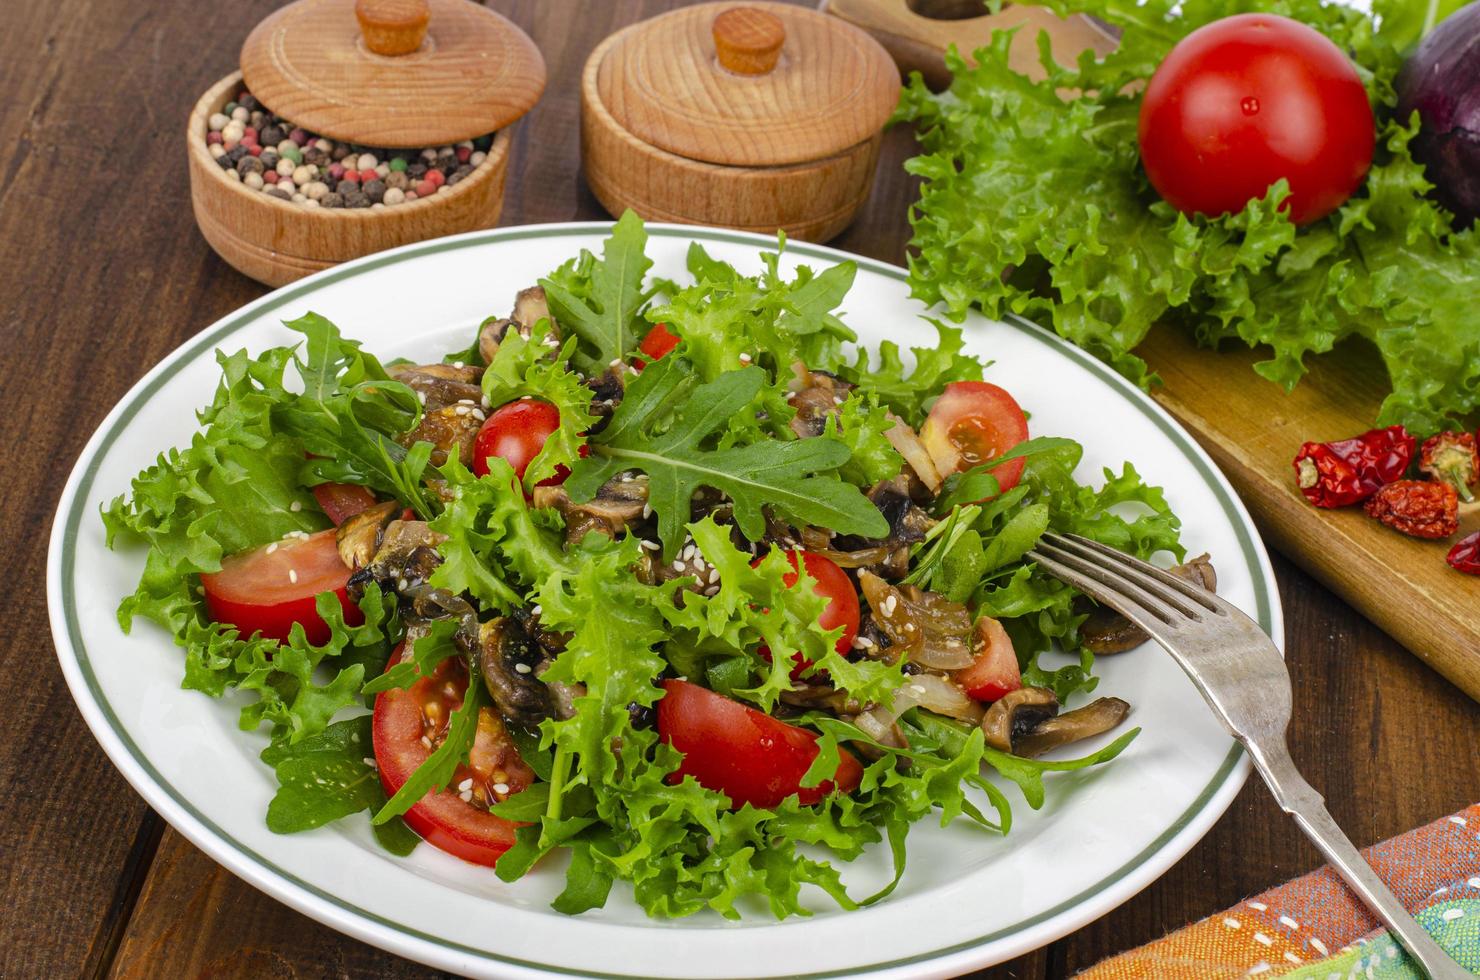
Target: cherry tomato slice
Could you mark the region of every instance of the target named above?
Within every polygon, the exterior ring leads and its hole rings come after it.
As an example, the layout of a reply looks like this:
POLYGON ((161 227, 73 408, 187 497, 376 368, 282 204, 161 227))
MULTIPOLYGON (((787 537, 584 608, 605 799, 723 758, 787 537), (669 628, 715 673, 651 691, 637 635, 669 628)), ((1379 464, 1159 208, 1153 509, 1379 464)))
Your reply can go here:
MULTIPOLYGON (((825 556, 807 551, 793 550, 785 554, 793 569, 798 567, 798 555, 809 576, 815 580, 813 592, 829 600, 817 621, 824 630, 831 630, 842 626, 843 632, 835 644, 840 655, 847 653, 858 633, 860 622, 860 603, 852 582, 842 568, 825 556)), ((793 655, 792 679, 797 679, 811 662, 801 651, 796 651, 793 655)), ((789 588, 795 586, 800 576, 794 571, 783 577, 783 583, 789 588)), ((762 647, 760 652, 769 660, 769 649, 762 647)), ((752 566, 758 565, 762 559, 757 559, 752 566)))
POLYGON ((319 646, 328 640, 331 631, 316 610, 315 596, 324 592, 335 592, 343 608, 346 624, 357 625, 363 621, 362 612, 347 598, 346 589, 350 571, 339 556, 333 528, 299 539, 288 539, 224 558, 219 572, 200 575, 207 608, 212 620, 234 626, 246 637, 256 632, 267 638, 286 641, 294 623, 302 623, 308 642, 319 646))
POLYGON ((1359 187, 1369 168, 1376 140, 1372 107, 1355 66, 1334 43, 1312 27, 1276 14, 1248 13, 1217 20, 1187 35, 1166 56, 1146 87, 1137 127, 1141 157, 1151 183, 1166 201, 1183 213, 1213 216, 1242 210, 1249 200, 1263 197, 1272 183, 1285 178, 1291 191, 1285 203, 1295 224, 1308 224, 1334 211, 1359 187))
POLYGON ((986 647, 973 664, 954 672, 952 676, 971 698, 984 702, 993 702, 1022 687, 1020 668, 1012 642, 999 621, 984 616, 977 624, 978 640, 986 639, 986 647))
MULTIPOLYGON (((667 329, 665 324, 657 323, 650 329, 639 344, 639 350, 652 360, 660 359, 673 350, 679 344, 679 339, 667 329)), ((635 368, 640 371, 645 367, 647 362, 640 358, 634 358, 633 363, 635 368)))
POLYGON ((785 723, 693 683, 673 679, 662 681, 665 692, 657 707, 657 724, 660 738, 684 754, 684 761, 670 779, 673 783, 691 775, 704 787, 725 794, 736 808, 748 803, 759 808, 773 808, 794 793, 805 806, 815 804, 832 792, 835 785, 847 794, 858 787, 863 767, 846 749, 840 752, 840 763, 833 778, 805 790, 799 783, 817 755, 816 734, 785 723))
MULTIPOLYGON (((509 463, 518 479, 522 480, 530 463, 542 450, 549 436, 558 430, 560 422, 559 410, 548 402, 532 399, 521 399, 502 406, 491 414, 480 428, 474 443, 473 472, 480 477, 489 473, 487 458, 494 456, 501 457, 509 463)), ((569 469, 560 465, 553 476, 541 481, 541 485, 555 485, 563 482, 569 475, 569 469)))
MULTIPOLYGON (((1004 454, 1028 438, 1028 428, 1025 414, 1013 397, 1001 387, 987 382, 967 381, 947 384, 921 428, 920 437, 942 476, 965 470, 1004 454)), ((1017 486, 1025 462, 1017 458, 991 470, 1003 492, 1017 486)))
POLYGON ((338 483, 324 483, 314 486, 311 490, 320 507, 333 523, 337 526, 349 518, 378 503, 374 493, 364 486, 338 483))
MULTIPOLYGON (((527 788, 535 776, 519 756, 495 710, 484 706, 479 712, 477 732, 468 765, 460 765, 446 789, 429 794, 403 814, 408 826, 431 845, 471 863, 490 866, 514 843, 517 823, 492 815, 487 807, 527 788)), ((373 747, 380 778, 387 796, 393 796, 444 739, 450 715, 460 706, 469 686, 466 667, 458 657, 443 660, 429 677, 420 678, 407 689, 390 689, 377 695, 372 724, 373 747)), ((396 649, 387 668, 403 659, 405 645, 396 649)))

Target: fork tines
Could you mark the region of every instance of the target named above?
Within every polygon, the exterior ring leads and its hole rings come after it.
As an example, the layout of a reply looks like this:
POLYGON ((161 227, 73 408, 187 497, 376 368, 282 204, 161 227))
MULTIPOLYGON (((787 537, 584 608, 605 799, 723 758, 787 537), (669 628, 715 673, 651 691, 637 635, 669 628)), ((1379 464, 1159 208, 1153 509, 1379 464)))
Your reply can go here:
POLYGON ((1123 614, 1144 628, 1152 629, 1161 624, 1174 627, 1188 621, 1201 622, 1208 615, 1226 615, 1226 604, 1214 594, 1146 562, 1098 542, 1076 535, 1063 535, 1047 532, 1027 555, 1057 577, 1123 614))

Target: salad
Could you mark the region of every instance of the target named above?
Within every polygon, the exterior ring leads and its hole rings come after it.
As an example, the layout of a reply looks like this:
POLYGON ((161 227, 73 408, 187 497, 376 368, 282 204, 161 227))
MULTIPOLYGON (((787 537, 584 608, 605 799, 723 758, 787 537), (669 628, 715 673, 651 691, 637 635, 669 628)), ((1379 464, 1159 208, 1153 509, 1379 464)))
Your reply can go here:
MULTIPOLYGON (((1045 530, 1079 533, 1135 554, 1183 557, 1177 517, 1129 463, 1092 488, 1075 477, 1082 447, 1068 438, 1030 434, 1027 415, 963 348, 961 331, 939 323, 936 348, 861 350, 837 311, 856 274, 852 263, 782 275, 779 251, 751 276, 691 245, 685 284, 651 276, 643 223, 625 214, 597 256, 585 250, 518 295, 511 315, 483 322, 469 346, 432 363, 382 362, 314 312, 288 324, 303 340, 256 354, 218 352, 222 380, 189 445, 165 452, 102 512, 110 547, 134 540, 147 547, 141 580, 118 610, 125 631, 141 616, 168 630, 183 651, 185 688, 246 697, 240 727, 271 736, 260 756, 278 780, 265 820, 272 831, 293 834, 366 813, 382 846, 403 855, 423 841, 515 881, 553 851, 565 851, 566 885, 553 907, 570 915, 603 905, 618 879, 650 915, 808 913, 802 886, 816 886, 848 910, 883 899, 904 874, 909 828, 922 819, 1010 831, 1009 782, 1034 809, 1044 804, 1044 774, 1109 762, 1135 737, 1124 700, 1091 695, 1095 654, 1129 649, 1145 637, 1023 558, 1045 530), (872 896, 849 894, 835 865, 882 841, 892 849, 894 881, 872 896), (1113 730, 1116 738, 1074 759, 1053 750, 1113 730)), ((1212 589, 1212 570, 1204 557, 1178 567, 1212 589)))

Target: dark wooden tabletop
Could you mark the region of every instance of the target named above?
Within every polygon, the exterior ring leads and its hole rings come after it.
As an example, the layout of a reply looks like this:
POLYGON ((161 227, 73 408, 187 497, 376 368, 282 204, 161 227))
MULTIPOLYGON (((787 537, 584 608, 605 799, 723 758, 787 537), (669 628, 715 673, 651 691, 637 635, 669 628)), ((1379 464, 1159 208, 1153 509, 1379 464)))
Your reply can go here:
MULTIPOLYGON (((240 882, 163 824, 109 764, 75 709, 51 651, 44 586, 46 539, 60 487, 88 435, 118 398, 155 362, 191 335, 265 291, 218 260, 198 234, 191 217, 183 140, 187 112, 206 87, 235 68, 241 41, 274 1, 50 0, 7 5, 0 40, 0 435, 9 474, 0 484, 0 564, 10 585, 0 626, 0 681, 8 733, 0 749, 0 977, 426 977, 438 974, 330 931, 240 882)), ((1276 559, 1297 708, 1291 736, 1295 758, 1352 838, 1364 846, 1480 800, 1480 708, 1286 561, 1276 559)), ((1061 977, 1317 866, 1317 855, 1255 780, 1207 837, 1159 881, 1106 917, 1030 955, 981 973, 982 977, 1061 977)), ((577 79, 583 61, 599 39, 671 4, 662 1, 491 0, 535 38, 549 65, 549 86, 541 103, 517 129, 503 222, 517 224, 605 217, 579 175, 577 79)), ((902 263, 913 184, 900 167, 914 146, 908 130, 889 132, 874 194, 854 226, 833 244, 891 262, 902 263)))

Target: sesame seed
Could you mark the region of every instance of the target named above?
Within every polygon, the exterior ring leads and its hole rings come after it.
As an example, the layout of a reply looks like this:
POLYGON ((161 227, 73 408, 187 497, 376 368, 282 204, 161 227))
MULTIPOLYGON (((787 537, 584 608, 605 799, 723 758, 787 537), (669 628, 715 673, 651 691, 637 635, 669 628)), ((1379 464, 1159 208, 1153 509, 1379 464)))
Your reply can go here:
POLYGON ((487 397, 483 397, 480 401, 481 408, 486 411, 492 407, 490 401, 487 397))
POLYGON ((542 612, 542 604, 536 604, 532 606, 530 611, 532 615, 539 616, 542 612))
POLYGON ((681 556, 684 561, 688 561, 693 558, 696 550, 694 545, 690 544, 685 547, 681 552, 681 556))
POLYGON ((460 799, 464 802, 471 802, 472 796, 471 790, 465 790, 458 794, 460 799))
POLYGON ((797 396, 798 393, 794 391, 788 391, 785 396, 785 400, 789 402, 793 401, 797 396))
POLYGON ((429 736, 423 735, 420 740, 424 747, 430 749, 432 746, 429 736))
POLYGON ((416 396, 418 400, 422 405, 426 405, 426 393, 421 390, 416 391, 416 396))
POLYGON ((477 404, 471 399, 464 398, 457 400, 456 404, 465 405, 471 406, 477 404))
POLYGON ((376 768, 377 764, 375 759, 371 757, 366 757, 361 760, 365 765, 371 768, 376 768))
POLYGON ((289 509, 292 512, 296 513, 301 511, 303 506, 301 501, 295 500, 291 502, 289 509))
POLYGON ((465 416, 469 414, 472 409, 465 405, 459 405, 454 408, 454 414, 460 416, 465 416))
POLYGON ((517 663, 515 667, 516 672, 522 674, 529 674, 532 669, 528 664, 522 663, 517 663))
POLYGON ((469 411, 469 415, 475 419, 481 422, 486 420, 486 414, 481 410, 477 408, 474 408, 469 411))
POLYGON ((674 571, 681 572, 684 568, 684 562, 680 559, 681 560, 676 560, 672 563, 672 567, 674 571))
POLYGON ((506 783, 499 782, 492 785, 492 788, 494 792, 500 795, 508 795, 510 788, 506 783))
POLYGON ((749 353, 742 352, 739 356, 739 361, 743 364, 749 364, 753 359, 749 353))
POLYGON ((887 616, 892 615, 897 605, 895 596, 891 594, 886 597, 882 603, 881 608, 883 613, 887 616))
POLYGON ((711 568, 708 577, 708 582, 711 584, 717 583, 719 579, 719 570, 716 568, 711 568))
POLYGON ((271 554, 275 552, 279 546, 279 542, 274 542, 269 545, 266 551, 267 554, 271 554))
POLYGON ((295 569, 289 569, 288 575, 290 582, 296 584, 298 580, 297 573, 295 569))
POLYGON ((710 585, 705 588, 704 595, 712 597, 712 596, 716 595, 719 590, 719 585, 710 585))
POLYGON ((871 648, 875 646, 874 640, 873 642, 869 637, 860 636, 856 638, 856 642, 864 648, 871 648))
POLYGON ((473 785, 473 781, 471 777, 464 779, 458 786, 459 791, 467 791, 471 789, 473 785))
POLYGON ((645 519, 651 517, 653 512, 651 505, 645 502, 643 509, 643 518, 645 519))
POLYGON ((909 689, 918 694, 925 694, 927 689, 923 685, 915 684, 911 684, 909 689))
POLYGON ((453 362, 453 368, 460 370, 465 367, 465 363, 460 360, 453 362))
POLYGON ((622 362, 620 358, 615 358, 609 363, 609 367, 613 368, 617 368, 621 366, 622 362))

